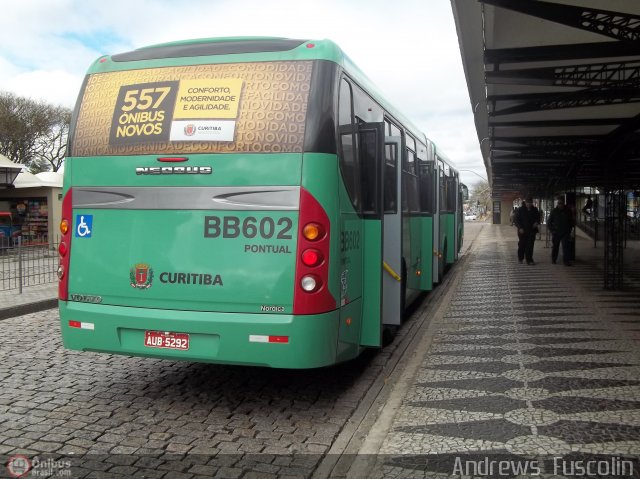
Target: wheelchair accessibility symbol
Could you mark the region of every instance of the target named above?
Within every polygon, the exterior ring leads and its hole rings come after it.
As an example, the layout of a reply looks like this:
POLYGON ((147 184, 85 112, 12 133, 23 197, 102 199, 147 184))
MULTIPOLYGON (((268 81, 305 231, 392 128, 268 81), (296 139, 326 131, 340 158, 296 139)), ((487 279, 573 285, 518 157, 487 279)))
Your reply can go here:
POLYGON ((93 215, 76 215, 76 232, 75 236, 77 237, 90 238, 92 234, 92 227, 93 215))

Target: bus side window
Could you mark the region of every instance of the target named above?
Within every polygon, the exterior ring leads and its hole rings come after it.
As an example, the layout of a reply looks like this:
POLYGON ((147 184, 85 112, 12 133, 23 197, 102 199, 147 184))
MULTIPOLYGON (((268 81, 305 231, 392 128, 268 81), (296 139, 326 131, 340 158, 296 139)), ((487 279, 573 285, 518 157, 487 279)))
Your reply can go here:
POLYGON ((388 214, 397 213, 397 206, 396 202, 397 194, 397 176, 396 178, 397 170, 398 151, 396 143, 389 145, 385 145, 385 151, 384 186, 384 212, 388 214))
POLYGON ((378 216, 381 211, 380 181, 382 164, 380 164, 382 155, 378 145, 381 140, 377 129, 371 129, 367 124, 380 122, 383 118, 383 109, 355 83, 350 83, 352 92, 355 121, 358 126, 356 137, 358 152, 358 163, 360 174, 362 214, 368 216, 378 216))
POLYGON ((458 193, 457 180, 455 176, 451 176, 447 178, 447 211, 455 212, 456 208, 456 204, 458 193))
POLYGON ((355 137, 355 127, 353 119, 353 114, 351 86, 344 78, 341 82, 339 101, 339 113, 338 117, 339 125, 339 136, 341 153, 340 158, 340 167, 345 185, 352 204, 357 213, 361 211, 360 177, 357 156, 355 137))
MULTIPOLYGON (((395 143, 385 144, 384 173, 384 182, 383 191, 384 213, 389 214, 394 214, 398 212, 397 196, 398 192, 397 190, 398 174, 401 174, 402 165, 400 164, 402 152, 395 143)), ((402 138, 403 134, 402 130, 388 119, 384 118, 385 128, 385 135, 392 137, 402 138)))
POLYGON ((377 132, 373 130, 364 130, 358 132, 358 149, 360 157, 359 159, 361 176, 362 210, 363 214, 379 214, 379 202, 378 198, 379 192, 378 180, 380 167, 377 161, 377 132))
POLYGON ((423 213, 433 213, 434 209, 434 200, 433 195, 434 191, 433 164, 434 163, 422 160, 418 160, 419 165, 418 170, 420 181, 420 188, 419 192, 420 198, 420 211, 423 213))
POLYGON ((407 211, 412 213, 416 213, 420 211, 419 203, 418 182, 418 178, 416 170, 416 156, 415 151, 410 148, 412 145, 415 149, 415 140, 408 136, 407 143, 410 147, 406 148, 405 163, 403 169, 403 211, 407 211))
POLYGON ((438 167, 439 189, 439 211, 446 211, 446 205, 445 201, 446 195, 445 193, 446 189, 445 175, 444 170, 444 164, 442 160, 438 159, 438 167))

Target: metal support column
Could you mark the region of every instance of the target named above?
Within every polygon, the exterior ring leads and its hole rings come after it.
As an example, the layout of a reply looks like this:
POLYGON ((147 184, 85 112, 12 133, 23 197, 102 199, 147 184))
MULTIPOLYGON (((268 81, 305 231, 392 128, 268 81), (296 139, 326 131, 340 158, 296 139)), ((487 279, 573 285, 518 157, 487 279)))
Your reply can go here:
MULTIPOLYGON (((576 224, 577 206, 577 188, 574 181, 573 185, 565 194, 565 201, 566 207, 570 210, 572 217, 574 225, 576 224)), ((568 260, 572 262, 575 262, 577 258, 576 243, 576 237, 575 226, 571 233, 569 241, 569 248, 570 252, 568 260)), ((565 260, 564 256, 562 260, 565 260)))
POLYGON ((626 210, 626 196, 623 190, 606 190, 605 195, 604 247, 604 285, 605 289, 614 290, 621 290, 623 286, 623 264, 624 226, 626 210))
POLYGON ((544 215, 545 233, 545 244, 544 248, 550 248, 552 245, 551 231, 548 227, 548 218, 555 205, 554 200, 554 196, 551 192, 546 195, 545 205, 544 212, 541 208, 541 212, 543 211, 544 215))

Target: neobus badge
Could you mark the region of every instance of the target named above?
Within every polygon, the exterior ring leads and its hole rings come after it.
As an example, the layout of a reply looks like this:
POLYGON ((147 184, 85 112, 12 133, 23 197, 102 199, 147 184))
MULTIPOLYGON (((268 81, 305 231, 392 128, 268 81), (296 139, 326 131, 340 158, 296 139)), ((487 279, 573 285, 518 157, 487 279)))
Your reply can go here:
POLYGON ((212 168, 208 166, 167 166, 163 167, 136 167, 136 175, 162 175, 185 174, 203 174, 208 175, 212 173, 212 168))

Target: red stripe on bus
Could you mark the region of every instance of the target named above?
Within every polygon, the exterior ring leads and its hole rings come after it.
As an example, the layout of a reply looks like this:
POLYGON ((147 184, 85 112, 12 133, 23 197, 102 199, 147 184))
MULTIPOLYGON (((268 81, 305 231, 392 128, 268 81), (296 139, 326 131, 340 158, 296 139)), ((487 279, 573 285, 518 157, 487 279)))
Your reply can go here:
POLYGON ((288 343, 288 336, 269 336, 268 341, 271 343, 288 343))
POLYGON ((188 160, 188 158, 186 157, 161 157, 157 158, 157 161, 164 162, 183 162, 188 160))

